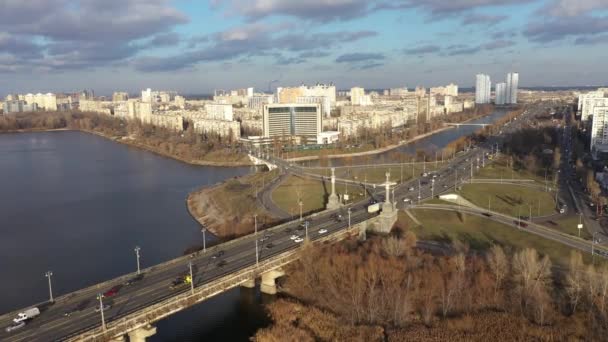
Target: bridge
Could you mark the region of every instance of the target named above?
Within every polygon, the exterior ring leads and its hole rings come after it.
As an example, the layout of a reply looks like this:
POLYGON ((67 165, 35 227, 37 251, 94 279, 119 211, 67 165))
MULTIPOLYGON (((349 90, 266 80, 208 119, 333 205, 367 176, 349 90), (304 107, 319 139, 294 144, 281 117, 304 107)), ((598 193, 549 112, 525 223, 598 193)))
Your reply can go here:
POLYGON ((457 127, 464 126, 477 126, 484 127, 489 126, 492 124, 478 123, 445 123, 446 126, 453 126, 457 127))
MULTIPOLYGON (((383 201, 381 213, 369 213, 367 209, 369 202, 363 201, 347 206, 336 203, 335 184, 336 178, 332 175, 332 193, 326 211, 306 217, 304 221, 295 220, 184 256, 142 270, 143 278, 133 283, 135 272, 58 297, 53 303, 41 303, 32 305, 40 308, 41 314, 20 329, 9 333, 0 330, 0 341, 124 341, 128 335, 130 341, 143 341, 157 331, 153 324, 159 320, 237 286, 253 287, 258 283, 262 292, 272 294, 277 292, 276 279, 284 275, 287 265, 306 252, 306 246, 334 242, 353 235, 363 239, 368 230, 383 233, 389 232, 396 218, 398 205, 404 198, 417 199, 419 203, 423 200, 445 192, 467 181, 467 175, 472 175, 474 165, 466 159, 478 157, 484 158, 489 146, 482 146, 478 149, 469 151, 454 159, 438 172, 440 176, 436 181, 423 183, 417 178, 394 187, 392 204, 389 196, 392 185, 387 181, 384 185, 384 194, 377 194, 377 201, 383 201), (170 284, 175 279, 190 274, 193 282, 171 289, 170 284), (98 299, 97 295, 111 288, 118 288, 117 292, 109 297, 98 299), (98 312, 94 309, 101 303, 104 310, 98 312), (342 220, 336 217, 337 212, 343 216, 342 220)), ((8 326, 20 310, 0 315, 0 327, 8 326)), ((276 160, 265 160, 283 168, 290 168, 295 166, 276 160)))

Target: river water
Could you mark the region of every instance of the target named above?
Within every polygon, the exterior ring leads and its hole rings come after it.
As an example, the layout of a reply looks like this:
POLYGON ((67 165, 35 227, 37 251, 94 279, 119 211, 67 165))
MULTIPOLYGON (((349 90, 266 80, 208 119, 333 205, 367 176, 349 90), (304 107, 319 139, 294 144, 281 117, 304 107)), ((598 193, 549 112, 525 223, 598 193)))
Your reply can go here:
MULTIPOLYGON (((140 245, 142 267, 153 265, 180 255, 188 247, 203 241, 199 226, 186 210, 185 200, 187 194, 198 187, 253 172, 252 168, 225 168, 193 166, 81 132, 63 131, 59 132, 0 134, 0 267, 2 274, 0 285, 0 314, 46 300, 48 295, 47 281, 43 273, 53 270, 53 289, 57 296, 136 270, 136 260, 133 248, 140 245)), ((246 341, 258 329, 270 323, 263 310, 263 303, 273 299, 253 290, 237 288, 156 323, 158 333, 149 341, 246 341)), ((465 126, 436 134, 396 150, 412 154, 418 149, 440 148, 459 137, 476 131, 480 126, 465 126)), ((505 114, 504 110, 495 113, 471 123, 490 123, 505 114)), ((390 151, 373 157, 375 162, 384 162, 390 151)), ((336 159, 331 162, 337 166, 342 160, 336 159)))
MULTIPOLYGON (((0 284, 0 313, 31 305, 48 299, 47 280, 44 275, 47 270, 52 270, 53 289, 56 296, 136 270, 135 245, 140 246, 142 267, 150 266, 181 255, 186 247, 203 242, 200 227, 187 212, 185 198, 189 192, 201 186, 255 171, 250 168, 227 168, 192 166, 85 133, 64 131, 60 132, 0 134, 0 267, 2 274, 0 284)), ((268 324, 261 302, 265 299, 258 292, 245 289, 235 289, 157 323, 158 334, 149 341, 174 341, 247 340, 260 327, 268 324)))
MULTIPOLYGON (((461 127, 446 130, 421 139, 409 144, 401 146, 392 150, 382 153, 371 155, 369 161, 359 158, 353 158, 353 164, 364 163, 388 163, 397 161, 391 161, 389 157, 392 152, 401 152, 414 156, 417 150, 423 150, 432 154, 436 151, 440 154, 440 149, 446 146, 446 145, 462 136, 467 136, 482 128, 482 126, 473 125, 467 126, 459 126, 461 127)), ((503 109, 497 109, 491 114, 481 118, 467 122, 470 124, 486 124, 493 123, 497 119, 505 115, 507 111, 503 109)), ((328 160, 330 166, 344 166, 344 158, 337 158, 328 160)), ((301 164, 308 166, 319 166, 319 161, 306 161, 301 164)))

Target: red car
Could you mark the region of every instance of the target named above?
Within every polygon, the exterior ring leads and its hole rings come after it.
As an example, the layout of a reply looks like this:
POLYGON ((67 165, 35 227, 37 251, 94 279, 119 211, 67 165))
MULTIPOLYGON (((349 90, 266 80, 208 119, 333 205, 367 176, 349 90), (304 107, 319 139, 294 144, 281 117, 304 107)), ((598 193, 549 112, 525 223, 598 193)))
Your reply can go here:
POLYGON ((123 286, 119 285, 116 285, 104 293, 103 294, 104 297, 111 297, 117 294, 121 288, 123 286))

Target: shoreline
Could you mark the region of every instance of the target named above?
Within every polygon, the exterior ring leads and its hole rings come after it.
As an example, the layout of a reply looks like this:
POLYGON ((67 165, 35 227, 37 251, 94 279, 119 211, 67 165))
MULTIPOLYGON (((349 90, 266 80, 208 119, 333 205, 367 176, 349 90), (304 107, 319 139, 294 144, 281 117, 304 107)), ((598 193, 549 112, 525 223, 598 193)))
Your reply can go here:
MULTIPOLYGON (((352 157, 357 157, 361 156, 370 155, 380 154, 415 142, 441 132, 455 128, 455 126, 446 126, 427 133, 422 134, 398 144, 391 145, 378 149, 366 151, 351 153, 334 154, 325 156, 329 159, 336 159, 352 157)), ((318 160, 320 156, 306 156, 302 157, 298 157, 294 158, 286 159, 286 161, 293 162, 307 161, 314 160, 318 160)), ((477 116, 458 123, 463 124, 486 117, 493 114, 494 112, 484 115, 477 116)))
POLYGON ((123 137, 122 138, 109 136, 100 132, 82 129, 64 128, 60 128, 56 129, 38 129, 16 130, 0 132, 0 134, 31 133, 53 132, 62 131, 69 131, 80 132, 95 135, 114 142, 147 151, 163 157, 169 158, 178 161, 191 165, 199 166, 222 167, 245 167, 254 166, 254 164, 250 162, 220 162, 200 160, 189 160, 157 150, 147 145, 140 143, 136 140, 123 137))

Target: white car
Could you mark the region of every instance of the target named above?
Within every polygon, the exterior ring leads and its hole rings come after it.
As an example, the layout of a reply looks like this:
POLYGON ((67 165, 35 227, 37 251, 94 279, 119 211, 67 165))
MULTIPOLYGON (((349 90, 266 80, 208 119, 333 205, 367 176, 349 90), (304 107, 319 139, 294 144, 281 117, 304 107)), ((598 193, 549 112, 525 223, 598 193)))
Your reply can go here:
POLYGON ((317 232, 320 234, 324 234, 328 232, 327 229, 321 229, 317 232))
POLYGON ((407 190, 412 191, 416 190, 415 189, 414 187, 411 187, 407 190))
POLYGON ((299 238, 299 236, 297 235, 293 235, 289 238, 292 240, 295 240, 299 238))
POLYGON ((403 201, 404 203, 408 203, 412 201, 408 198, 404 198, 403 201))
POLYGON ((298 238, 294 240, 294 242, 299 243, 303 242, 304 240, 302 238, 298 238))

